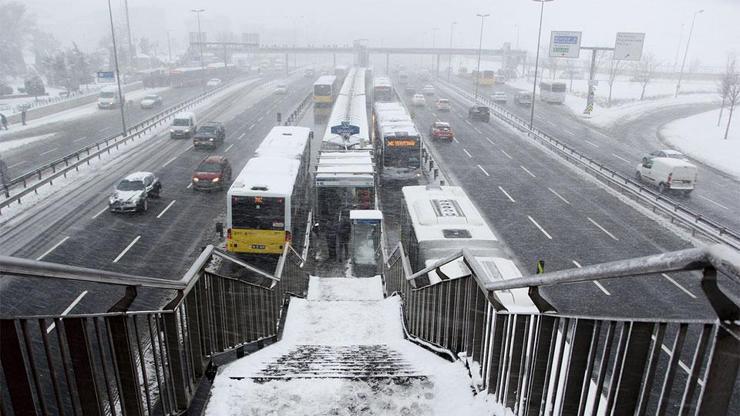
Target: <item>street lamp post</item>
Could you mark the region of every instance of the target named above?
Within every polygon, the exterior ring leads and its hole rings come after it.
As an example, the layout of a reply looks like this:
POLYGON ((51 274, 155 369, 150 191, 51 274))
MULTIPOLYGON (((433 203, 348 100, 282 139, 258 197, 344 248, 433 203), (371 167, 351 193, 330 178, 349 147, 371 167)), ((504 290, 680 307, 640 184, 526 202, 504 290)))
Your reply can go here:
POLYGON ((477 64, 477 69, 475 79, 475 102, 477 105, 478 99, 478 93, 480 73, 480 68, 482 45, 483 29, 484 19, 491 14, 476 14, 476 16, 481 18, 480 34, 479 41, 479 46, 477 64))
POLYGON ((544 7, 544 3, 553 0, 532 0, 541 3, 537 44, 536 55, 535 67, 535 71, 533 85, 531 102, 530 123, 530 129, 532 129, 533 125, 535 105, 536 99, 535 101, 536 92, 538 69, 538 65, 540 49, 541 36, 542 26, 544 7))
POLYGON ((119 66, 116 42, 114 26, 112 13, 111 2, 112 1, 108 0, 109 15, 112 39, 114 60, 115 66, 115 74, 117 82, 118 98, 120 113, 122 128, 122 134, 125 138, 127 131, 124 108, 125 104, 124 103, 121 85, 120 76, 119 66))
MULTIPOLYGON (((434 50, 436 46, 436 35, 439 29, 438 27, 433 27, 432 30, 432 50, 434 50)), ((439 77, 439 54, 436 55, 437 60, 436 71, 435 70, 436 77, 439 77)), ((434 58, 432 55, 432 59, 434 60, 434 58)))
POLYGON ((704 10, 700 9, 693 14, 692 22, 690 28, 689 34, 688 36, 684 54, 680 70, 679 75, 678 81, 676 86, 675 97, 677 97, 679 93, 681 83, 684 69, 688 51, 693 31, 695 20, 697 15, 704 12, 704 10))
MULTIPOLYGON (((450 26, 450 37, 449 48, 452 49, 453 47, 453 40, 454 26, 458 23, 454 21, 453 21, 450 26)), ((448 56, 448 63, 447 80, 450 81, 451 74, 452 56, 451 52, 448 56)))
POLYGON ((191 9, 191 13, 192 12, 196 13, 197 20, 198 36, 199 48, 201 68, 201 83, 203 88, 205 89, 205 81, 204 77, 205 73, 205 69, 203 53, 203 44, 201 28, 200 19, 200 14, 206 10, 199 7, 199 9, 191 9))

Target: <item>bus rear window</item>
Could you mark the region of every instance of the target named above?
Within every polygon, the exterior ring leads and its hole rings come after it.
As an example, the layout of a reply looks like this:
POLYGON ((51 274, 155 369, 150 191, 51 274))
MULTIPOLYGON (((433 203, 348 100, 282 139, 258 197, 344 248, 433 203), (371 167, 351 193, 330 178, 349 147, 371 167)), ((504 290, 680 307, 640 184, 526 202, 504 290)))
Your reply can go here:
POLYGON ((285 199, 283 198, 252 196, 244 197, 236 196, 232 196, 232 227, 237 228, 267 230, 284 230, 285 226, 285 199))
POLYGON ((563 83, 560 83, 556 84, 552 84, 551 91, 554 92, 565 92, 566 90, 566 85, 563 83))
POLYGON ((332 89, 331 85, 315 85, 314 88, 314 95, 319 96, 327 96, 331 95, 331 91, 332 89))

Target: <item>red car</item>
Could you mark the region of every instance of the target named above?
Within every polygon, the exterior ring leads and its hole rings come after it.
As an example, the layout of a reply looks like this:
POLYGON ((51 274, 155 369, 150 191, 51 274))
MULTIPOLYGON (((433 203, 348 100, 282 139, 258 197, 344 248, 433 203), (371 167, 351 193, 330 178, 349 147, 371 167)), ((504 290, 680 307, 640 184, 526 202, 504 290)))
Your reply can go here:
POLYGON ((434 139, 446 139, 452 141, 454 137, 453 130, 452 130, 449 123, 445 122, 433 122, 430 132, 430 136, 434 139))
POLYGON ((213 190, 211 189, 221 190, 226 188, 231 179, 232 173, 231 167, 229 162, 224 156, 214 155, 203 159, 192 175, 192 188, 198 190, 213 190))

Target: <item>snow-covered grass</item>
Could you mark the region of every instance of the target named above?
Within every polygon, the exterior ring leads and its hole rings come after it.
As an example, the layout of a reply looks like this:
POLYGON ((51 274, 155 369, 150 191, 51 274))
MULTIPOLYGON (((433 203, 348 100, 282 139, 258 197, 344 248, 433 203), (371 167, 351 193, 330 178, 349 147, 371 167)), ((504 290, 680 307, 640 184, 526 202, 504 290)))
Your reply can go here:
POLYGON ((728 112, 725 108, 722 122, 717 127, 717 122, 719 115, 719 110, 714 110, 671 122, 662 127, 659 134, 668 144, 680 150, 691 157, 703 163, 725 172, 740 180, 740 122, 737 121, 739 114, 734 114, 727 140, 723 139, 727 122, 728 112))
MULTIPOLYGON (((0 112, 3 112, 6 116, 20 112, 21 106, 25 104, 32 106, 29 108, 34 108, 82 96, 96 93, 104 85, 98 84, 92 84, 88 85, 84 85, 80 87, 80 92, 63 98, 62 94, 66 93, 66 89, 54 87, 45 87, 47 95, 36 97, 30 97, 26 96, 14 97, 13 96, 0 98, 0 112)), ((18 86, 23 87, 22 83, 21 85, 12 85, 16 94, 18 86)))

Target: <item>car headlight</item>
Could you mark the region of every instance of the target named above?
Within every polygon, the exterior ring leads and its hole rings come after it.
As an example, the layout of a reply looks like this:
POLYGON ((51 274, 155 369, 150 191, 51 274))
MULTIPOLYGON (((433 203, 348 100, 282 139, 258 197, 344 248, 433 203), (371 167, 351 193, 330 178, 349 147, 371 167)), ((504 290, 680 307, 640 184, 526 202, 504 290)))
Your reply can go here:
POLYGON ((214 141, 214 138, 210 138, 209 141, 212 142, 214 141))
POLYGON ((219 182, 220 178, 216 177, 217 178, 213 178, 212 181, 214 183, 215 183, 219 182))
POLYGON ((190 132, 190 128, 185 128, 183 131, 186 133, 189 133, 190 132))
POLYGON ((170 132, 173 133, 176 131, 174 129, 170 129, 170 132))
POLYGON ((199 178, 195 177, 192 178, 193 182, 199 182, 199 178))

